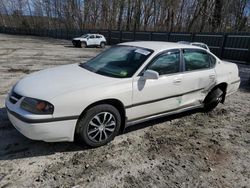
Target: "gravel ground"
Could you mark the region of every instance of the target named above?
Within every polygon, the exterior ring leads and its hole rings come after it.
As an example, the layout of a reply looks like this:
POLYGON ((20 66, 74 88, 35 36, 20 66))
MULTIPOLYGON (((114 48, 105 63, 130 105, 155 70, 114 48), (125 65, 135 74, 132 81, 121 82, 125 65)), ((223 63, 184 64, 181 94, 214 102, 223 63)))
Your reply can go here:
POLYGON ((250 183, 250 91, 249 84, 250 66, 240 65, 240 75, 242 79, 241 89, 227 99, 225 105, 220 105, 213 112, 206 114, 196 111, 176 115, 141 124, 128 128, 125 134, 117 136, 114 141, 103 147, 91 149, 78 143, 48 143, 30 140, 21 135, 11 124, 8 120, 4 106, 4 99, 11 86, 22 77, 31 72, 59 65, 85 61, 103 50, 92 48, 83 49, 77 48, 72 48, 70 41, 24 36, 14 36, 0 34, 0 187, 249 187, 250 183))

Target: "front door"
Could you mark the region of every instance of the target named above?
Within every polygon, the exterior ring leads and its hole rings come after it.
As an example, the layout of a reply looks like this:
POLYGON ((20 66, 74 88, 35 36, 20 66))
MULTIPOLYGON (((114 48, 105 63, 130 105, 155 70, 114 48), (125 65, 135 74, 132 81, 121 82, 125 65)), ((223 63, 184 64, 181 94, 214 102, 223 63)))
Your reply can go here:
POLYGON ((183 92, 182 85, 183 76, 180 71, 181 70, 180 57, 180 50, 173 50, 162 54, 156 57, 153 61, 146 69, 155 71, 159 73, 159 79, 153 80, 147 79, 146 81, 143 76, 136 77, 133 81, 133 102, 132 106, 128 111, 128 121, 136 120, 136 119, 158 114, 175 109, 180 108, 180 97, 183 92))

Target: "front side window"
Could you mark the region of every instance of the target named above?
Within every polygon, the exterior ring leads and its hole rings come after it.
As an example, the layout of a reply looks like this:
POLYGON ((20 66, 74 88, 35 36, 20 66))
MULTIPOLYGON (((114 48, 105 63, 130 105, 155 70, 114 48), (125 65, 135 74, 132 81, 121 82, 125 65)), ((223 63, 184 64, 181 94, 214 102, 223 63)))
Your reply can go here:
POLYGON ((203 69, 209 68, 210 66, 210 58, 209 54, 204 51, 198 50, 184 50, 183 54, 184 58, 185 66, 185 70, 188 71, 203 69))
POLYGON ((175 73, 179 72, 180 68, 180 54, 179 49, 178 51, 174 51, 165 53, 156 58, 152 64, 148 67, 148 69, 153 70, 159 73, 159 75, 161 75, 175 73))
POLYGON ((102 75, 119 78, 128 78, 133 76, 134 74, 141 66, 145 61, 153 52, 153 50, 147 49, 131 46, 127 46, 117 45, 119 46, 112 47, 102 53, 94 58, 85 63, 80 64, 80 66, 88 70, 102 75))

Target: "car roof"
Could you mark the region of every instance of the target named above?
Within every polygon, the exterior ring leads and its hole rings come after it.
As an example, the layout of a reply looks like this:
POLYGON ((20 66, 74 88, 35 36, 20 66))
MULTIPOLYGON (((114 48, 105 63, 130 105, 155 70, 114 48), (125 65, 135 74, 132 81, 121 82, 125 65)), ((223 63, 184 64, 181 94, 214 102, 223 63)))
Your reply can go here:
POLYGON ((104 35, 92 33, 88 33, 84 35, 95 35, 102 36, 104 35))
POLYGON ((196 46, 189 45, 187 44, 183 44, 171 42, 152 41, 151 41, 138 41, 134 42, 128 42, 117 44, 120 45, 125 45, 138 47, 145 48, 153 50, 157 52, 166 50, 175 49, 185 48, 190 49, 201 49, 205 50, 203 48, 196 46))
POLYGON ((199 42, 193 42, 190 44, 194 44, 207 45, 205 43, 199 42))

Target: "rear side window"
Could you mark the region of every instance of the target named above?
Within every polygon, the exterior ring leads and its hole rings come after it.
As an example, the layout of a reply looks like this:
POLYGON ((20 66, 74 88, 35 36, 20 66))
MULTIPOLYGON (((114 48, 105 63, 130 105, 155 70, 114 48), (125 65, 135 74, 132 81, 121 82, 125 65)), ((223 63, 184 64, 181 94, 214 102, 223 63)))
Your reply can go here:
POLYGON ((103 38, 101 36, 97 35, 96 38, 103 38))
POLYGON ((180 52, 178 51, 171 51, 173 52, 168 52, 163 54, 156 58, 152 64, 148 67, 148 69, 153 70, 159 73, 159 75, 161 75, 175 73, 179 72, 180 64, 180 52))
POLYGON ((184 56, 185 67, 185 71, 189 71, 203 69, 210 68, 210 55, 205 52, 206 51, 194 50, 184 50, 183 56, 184 56))

